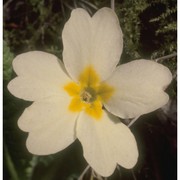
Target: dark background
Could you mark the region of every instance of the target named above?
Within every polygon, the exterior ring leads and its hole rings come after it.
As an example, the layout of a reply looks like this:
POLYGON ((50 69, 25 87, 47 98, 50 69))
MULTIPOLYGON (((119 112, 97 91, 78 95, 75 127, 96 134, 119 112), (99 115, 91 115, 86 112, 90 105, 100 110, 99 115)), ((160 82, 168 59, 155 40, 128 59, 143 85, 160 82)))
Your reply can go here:
MULTIPOLYGON (((56 154, 48 156, 34 156, 27 151, 25 144, 27 133, 21 131, 17 126, 17 120, 25 108, 31 104, 31 103, 13 97, 7 90, 7 83, 15 76, 11 64, 14 57, 18 54, 33 50, 42 50, 54 54, 62 60, 62 42, 61 35, 63 27, 70 15, 71 10, 77 7, 81 7, 85 9, 92 15, 103 6, 110 7, 110 1, 104 0, 20 0, 4 0, 3 5, 4 15, 3 68, 3 82, 4 98, 3 102, 4 110, 3 116, 4 120, 3 128, 4 176, 4 180, 76 180, 87 165, 83 156, 81 144, 77 141, 64 150, 56 154)), ((165 107, 149 114, 141 117, 130 127, 135 136, 137 141, 140 155, 138 163, 133 170, 129 170, 119 167, 109 179, 136 180, 177 180, 177 107, 176 72, 177 64, 176 57, 159 61, 168 67, 174 76, 173 80, 167 91, 170 96, 170 103, 165 107)), ((177 4, 176 0, 131 0, 127 1, 123 0, 117 0, 115 4, 115 10, 119 18, 124 37, 124 49, 121 58, 121 64, 139 58, 155 59, 167 55, 175 53, 177 49, 177 4)), ((85 175, 84 179, 90 179, 91 169, 85 175)))

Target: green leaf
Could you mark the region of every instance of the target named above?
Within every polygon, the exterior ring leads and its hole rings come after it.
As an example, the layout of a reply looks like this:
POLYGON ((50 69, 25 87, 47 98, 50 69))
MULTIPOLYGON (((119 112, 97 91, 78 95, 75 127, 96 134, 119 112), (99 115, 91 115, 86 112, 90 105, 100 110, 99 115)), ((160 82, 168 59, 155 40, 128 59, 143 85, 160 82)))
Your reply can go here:
POLYGON ((3 40, 3 77, 5 81, 9 81, 11 79, 12 71, 12 61, 14 57, 14 55, 12 54, 8 45, 5 40, 4 42, 3 40))

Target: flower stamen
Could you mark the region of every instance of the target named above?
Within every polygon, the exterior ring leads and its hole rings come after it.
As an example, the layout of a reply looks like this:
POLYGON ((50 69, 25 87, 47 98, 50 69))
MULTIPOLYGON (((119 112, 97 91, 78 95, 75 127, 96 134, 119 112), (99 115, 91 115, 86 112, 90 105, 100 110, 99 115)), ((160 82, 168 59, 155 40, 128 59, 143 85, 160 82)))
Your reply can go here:
POLYGON ((91 99, 92 101, 92 96, 89 92, 85 91, 83 91, 80 96, 81 96, 81 100, 87 103, 90 103, 91 99))
POLYGON ((84 88, 84 89, 80 94, 81 100, 86 103, 92 103, 96 98, 96 93, 94 89, 90 87, 86 87, 88 88, 84 88))

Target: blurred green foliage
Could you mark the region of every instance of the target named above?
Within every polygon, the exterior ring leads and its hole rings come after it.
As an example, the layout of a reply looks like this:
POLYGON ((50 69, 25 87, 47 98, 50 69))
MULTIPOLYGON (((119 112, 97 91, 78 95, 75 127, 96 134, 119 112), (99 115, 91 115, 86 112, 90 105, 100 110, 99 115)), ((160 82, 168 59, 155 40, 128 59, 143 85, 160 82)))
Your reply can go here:
POLYGON ((9 47, 5 41, 3 41, 3 48, 4 46, 3 51, 3 60, 4 58, 3 65, 3 77, 4 81, 9 81, 11 79, 12 75, 12 61, 14 57, 14 56, 11 52, 9 47))
MULTIPOLYGON (((100 8, 105 6, 110 7, 110 1, 106 0, 19 0, 15 1, 11 0, 4 0, 3 8, 4 12, 4 18, 3 65, 4 103, 3 101, 4 109, 4 175, 6 180, 17 180, 15 179, 26 180, 30 179, 37 180, 76 179, 86 166, 86 163, 82 156, 82 150, 78 141, 64 151, 55 155, 38 157, 29 154, 25 147, 25 142, 27 135, 18 129, 17 124, 18 118, 26 107, 30 105, 30 102, 24 102, 10 95, 7 89, 7 85, 10 79, 15 76, 12 70, 12 60, 18 54, 32 50, 42 50, 54 54, 62 60, 62 52, 63 48, 61 36, 62 30, 65 23, 69 18, 71 10, 78 7, 84 8, 92 15, 100 8)), ((154 59, 177 52, 177 4, 176 0, 128 0, 120 0, 115 2, 115 10, 119 18, 124 37, 124 48, 120 63, 124 63, 131 60, 141 58, 154 59)), ((152 166, 146 163, 143 167, 142 162, 136 167, 136 175, 141 179, 155 179, 155 175, 146 169, 152 166)), ((174 75, 176 72, 177 66, 176 57, 165 60, 161 62, 170 68, 174 75)), ((176 77, 172 83, 168 90, 172 99, 176 98, 176 77)), ((131 172, 122 169, 121 179, 133 179, 131 172)), ((170 172, 170 180, 175 180, 174 172, 170 172)), ((162 179, 168 179, 169 175, 165 176, 161 175, 162 179)), ((118 177, 114 175, 114 180, 118 177)), ((142 141, 147 139, 141 139, 142 141)))

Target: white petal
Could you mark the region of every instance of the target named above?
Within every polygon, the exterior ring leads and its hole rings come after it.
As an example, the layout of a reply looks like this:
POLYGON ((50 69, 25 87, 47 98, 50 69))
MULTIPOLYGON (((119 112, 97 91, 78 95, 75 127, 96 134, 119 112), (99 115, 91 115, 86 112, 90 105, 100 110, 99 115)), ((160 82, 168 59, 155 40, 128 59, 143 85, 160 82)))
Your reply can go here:
POLYGON ((120 59, 120 56, 122 52, 123 46, 123 42, 122 33, 117 16, 112 9, 107 8, 103 8, 98 11, 95 14, 92 18, 89 15, 85 10, 81 9, 77 9, 73 10, 71 16, 69 20, 65 25, 62 35, 64 48, 63 53, 63 60, 66 68, 69 73, 74 80, 78 80, 79 75, 85 67, 92 64, 102 80, 106 79, 112 72, 120 59))
POLYGON ((53 97, 34 102, 30 107, 26 108, 24 112, 18 121, 18 125, 22 130, 30 132, 27 141, 27 148, 31 153, 39 155, 43 155, 55 153, 65 148, 75 140, 75 133, 74 129, 77 116, 77 113, 72 113, 68 111, 68 107, 70 100, 69 98, 64 98, 57 96, 53 97))
POLYGON ((151 112, 161 107, 167 103, 169 98, 167 94, 164 91, 167 86, 168 86, 172 79, 172 75, 168 68, 162 65, 152 61, 148 60, 136 60, 129 63, 119 66, 112 76, 105 82, 107 83, 115 88, 115 92, 108 102, 104 104, 107 109, 112 113, 123 118, 132 118, 147 113, 151 112))
POLYGON ((8 88, 11 93, 17 97, 27 100, 33 101, 41 98, 59 94, 60 93, 64 93, 63 87, 65 83, 66 83, 71 80, 70 79, 65 72, 62 63, 58 60, 56 56, 46 53, 38 51, 34 51, 26 53, 25 53, 18 56, 13 60, 13 67, 18 76, 14 79, 8 84, 8 88))
POLYGON ((77 124, 77 137, 80 141, 83 147, 84 155, 85 158, 91 167, 99 174, 103 176, 110 176, 115 169, 117 163, 126 168, 132 168, 136 164, 138 156, 138 152, 136 142, 134 137, 129 128, 122 123, 114 116, 104 112, 102 119, 98 121, 93 119, 89 116, 84 113, 81 113, 78 119, 77 124))

